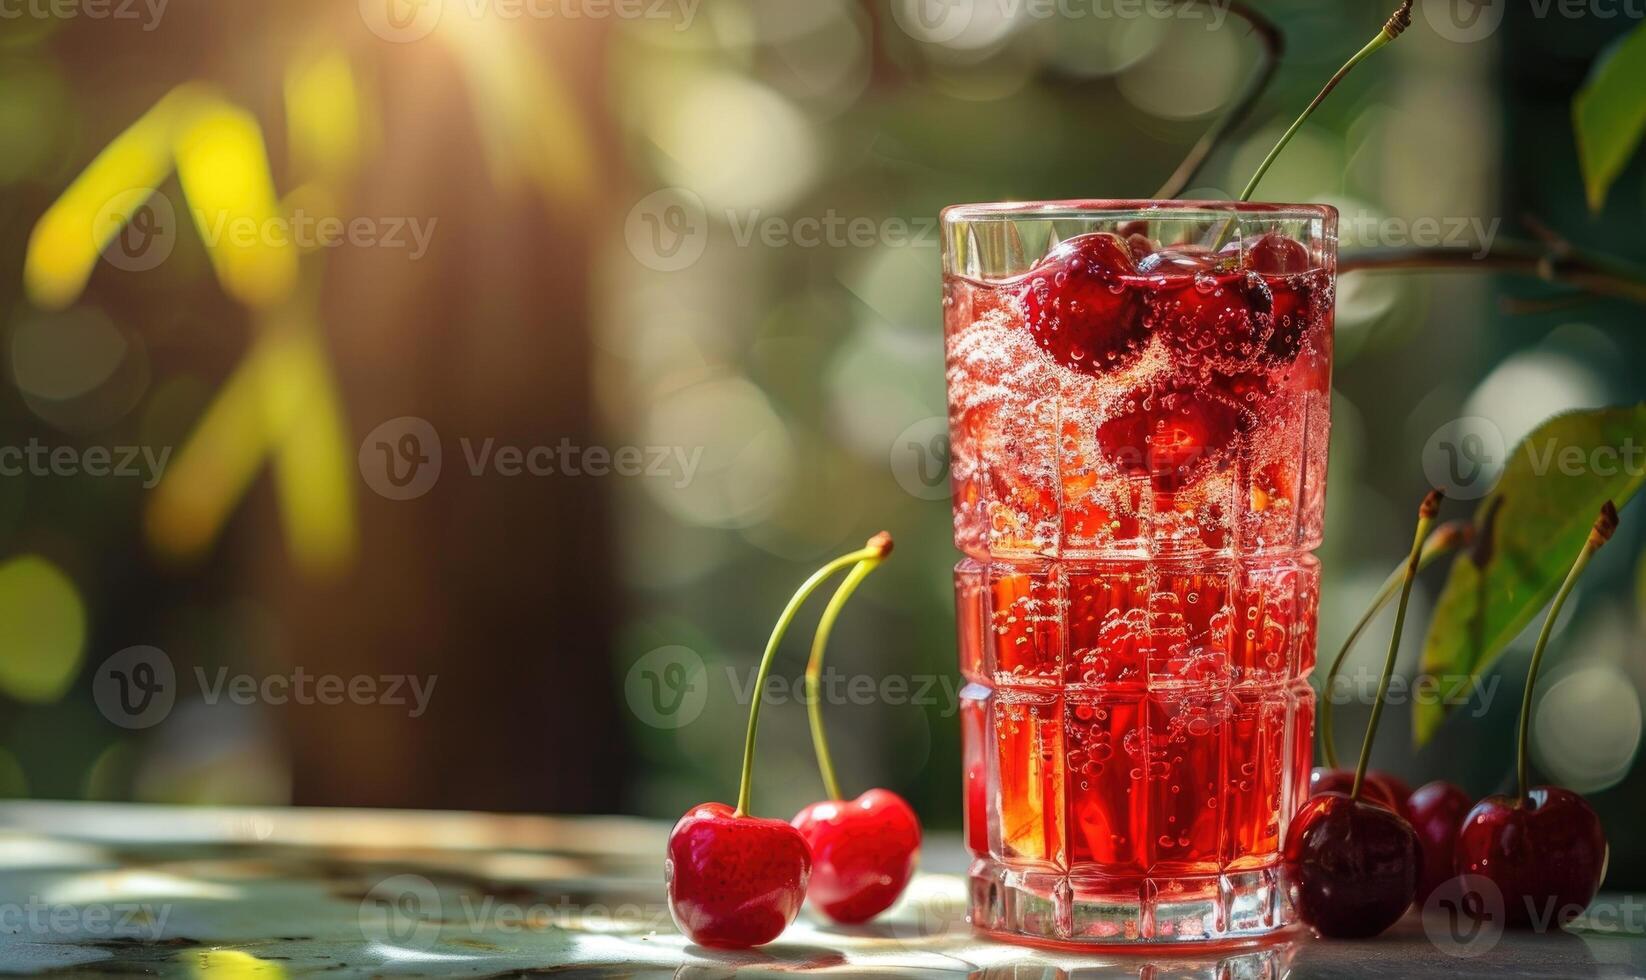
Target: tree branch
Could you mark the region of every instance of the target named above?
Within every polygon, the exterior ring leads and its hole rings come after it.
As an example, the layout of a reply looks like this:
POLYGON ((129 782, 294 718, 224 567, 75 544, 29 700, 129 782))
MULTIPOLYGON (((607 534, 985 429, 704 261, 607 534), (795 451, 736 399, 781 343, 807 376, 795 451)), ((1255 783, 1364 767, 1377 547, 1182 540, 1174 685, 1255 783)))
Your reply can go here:
MULTIPOLYGON (((1240 0, 1230 0, 1228 12, 1246 21, 1263 45, 1261 63, 1236 102, 1195 144, 1174 172, 1154 195, 1154 199, 1173 199, 1187 189, 1209 157, 1228 135, 1246 120, 1275 77, 1285 50, 1284 36, 1279 27, 1265 15, 1240 0)), ((1179 4, 1185 6, 1208 0, 1174 0, 1179 4)))
POLYGON ((1550 283, 1569 286, 1584 293, 1646 305, 1646 270, 1614 257, 1580 250, 1562 241, 1557 244, 1513 239, 1497 241, 1483 252, 1477 245, 1366 249, 1344 253, 1339 262, 1339 272, 1420 270, 1510 274, 1540 279, 1550 283))

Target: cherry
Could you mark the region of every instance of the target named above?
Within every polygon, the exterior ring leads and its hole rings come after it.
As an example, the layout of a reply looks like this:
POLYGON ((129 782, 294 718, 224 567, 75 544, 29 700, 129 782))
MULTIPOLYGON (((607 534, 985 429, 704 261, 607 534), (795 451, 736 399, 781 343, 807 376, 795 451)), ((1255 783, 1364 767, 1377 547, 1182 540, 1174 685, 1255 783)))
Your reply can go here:
POLYGON ((1156 327, 1164 330, 1168 342, 1180 359, 1191 364, 1201 358, 1235 371, 1253 362, 1273 327, 1274 294, 1262 276, 1250 271, 1219 275, 1203 273, 1179 285, 1157 289, 1150 294, 1150 305, 1156 327))
POLYGON ((1028 276, 1016 297, 1035 343, 1063 367, 1093 375, 1131 363, 1145 348, 1148 332, 1143 299, 1127 280, 1136 271, 1130 247, 1114 234, 1097 232, 1073 237, 1056 245, 1028 276))
MULTIPOLYGON (((736 809, 714 801, 690 809, 672 829, 666 848, 665 875, 667 900, 674 922, 692 941, 705 946, 736 949, 762 945, 778 937, 796 917, 807 892, 812 863, 808 842, 796 826, 777 820, 750 816, 753 763, 762 699, 751 699, 736 809)), ((821 583, 841 568, 881 558, 891 550, 891 538, 882 531, 863 548, 828 562, 803 583, 782 611, 766 644, 753 690, 763 690, 779 644, 802 604, 821 583)))
POLYGON ((665 876, 669 906, 676 925, 694 942, 707 947, 746 948, 771 942, 795 919, 804 898, 812 865, 807 843, 800 831, 779 820, 740 815, 724 803, 705 803, 691 809, 678 822, 669 836, 665 876))
POLYGON ((1543 930, 1570 922, 1591 903, 1604 877, 1608 855, 1607 841, 1597 814, 1577 793, 1550 786, 1529 787, 1529 735, 1533 694, 1548 641, 1565 602, 1595 552, 1612 537, 1619 522, 1614 503, 1605 501, 1590 533, 1550 606, 1531 657, 1519 718, 1517 737, 1518 797, 1488 796, 1466 815, 1455 844, 1454 869, 1460 874, 1478 875, 1492 882, 1501 894, 1506 925, 1543 930))
POLYGON ((830 800, 807 805, 791 822, 811 848, 814 864, 808 895, 810 902, 833 920, 847 925, 865 922, 891 906, 903 892, 915 869, 921 837, 920 823, 911 807, 900 797, 886 789, 871 789, 849 802, 830 800))
POLYGON ((1283 859, 1297 894, 1297 905, 1301 919, 1325 936, 1332 938, 1367 938, 1379 934, 1401 918, 1414 899, 1421 857, 1419 840, 1411 825, 1390 809, 1338 793, 1329 793, 1311 798, 1295 816, 1286 836, 1283 859))
POLYGON ((1539 786, 1517 799, 1500 795, 1485 798, 1468 812, 1457 835, 1454 869, 1457 874, 1480 875, 1490 880, 1502 894, 1505 923, 1511 927, 1544 929, 1569 922, 1587 907, 1598 891, 1607 863, 1608 845, 1597 814, 1580 796, 1562 788, 1539 786))
POLYGON ((1308 250, 1301 242, 1276 232, 1269 232, 1260 237, 1245 250, 1242 261, 1245 268, 1264 275, 1275 276, 1288 276, 1310 271, 1315 266, 1308 250))
MULTIPOLYGON (((1385 782, 1385 774, 1372 771, 1366 774, 1361 796, 1366 802, 1383 807, 1402 816, 1407 816, 1403 803, 1404 797, 1398 796, 1389 783, 1385 782)), ((1310 778, 1310 797, 1333 793, 1349 796, 1354 782, 1354 771, 1317 767, 1312 770, 1310 778)))
POLYGON ((1454 876, 1454 861, 1455 845, 1462 821, 1471 806, 1471 798, 1461 789, 1448 781, 1436 780, 1421 787, 1407 797, 1406 812, 1422 845, 1423 861, 1416 901, 1425 902, 1435 890, 1454 876))
POLYGON ((1408 910, 1416 893, 1422 859, 1421 844, 1411 825, 1395 809, 1363 800, 1372 785, 1366 770, 1386 699, 1423 544, 1439 510, 1442 495, 1436 490, 1424 498, 1406 565, 1395 623, 1350 793, 1328 792, 1312 797, 1294 816, 1283 843, 1282 860, 1295 894, 1299 917, 1325 937, 1337 938, 1367 938, 1383 932, 1408 910))
POLYGON ((1326 299, 1330 290, 1330 277, 1324 272, 1317 271, 1279 280, 1270 285, 1273 301, 1271 322, 1273 327, 1264 344, 1261 360, 1270 365, 1289 363, 1296 358, 1312 325, 1320 321, 1326 314, 1326 299))
POLYGON ((1129 476, 1149 476, 1157 493, 1172 493, 1183 487, 1211 461, 1211 457, 1251 430, 1255 423, 1254 414, 1208 390, 1174 383, 1134 390, 1127 398, 1125 412, 1100 424, 1096 432, 1097 443, 1107 459, 1129 476))
POLYGON ((891 537, 883 532, 869 541, 863 557, 841 583, 819 619, 806 670, 807 708, 820 774, 830 799, 806 806, 791 822, 811 847, 816 866, 808 895, 814 905, 835 921, 848 924, 863 923, 893 905, 913 875, 921 839, 920 823, 905 800, 885 789, 871 789, 848 803, 841 794, 827 742, 822 714, 821 679, 827 643, 836 620, 856 589, 893 549, 891 537))

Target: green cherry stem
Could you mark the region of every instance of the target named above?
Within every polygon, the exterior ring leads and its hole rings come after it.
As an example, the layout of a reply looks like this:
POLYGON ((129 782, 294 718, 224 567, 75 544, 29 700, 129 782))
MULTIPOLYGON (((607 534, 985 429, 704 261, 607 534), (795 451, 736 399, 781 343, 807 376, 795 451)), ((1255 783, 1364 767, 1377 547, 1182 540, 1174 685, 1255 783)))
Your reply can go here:
POLYGON ((1533 694, 1542 658, 1555 623, 1564 604, 1593 555, 1610 539, 1618 526, 1618 513, 1612 501, 1608 500, 1603 506, 1584 545, 1555 596, 1539 633, 1529 667, 1519 718, 1517 740, 1517 773, 1520 796, 1523 800, 1529 791, 1529 762, 1528 741, 1533 694))
MULTIPOLYGON (((1404 563, 1391 572, 1366 610, 1352 628, 1332 661, 1323 686, 1324 699, 1321 706, 1319 723, 1322 754, 1327 767, 1337 769, 1339 762, 1333 725, 1335 682, 1349 652, 1372 621, 1398 594, 1404 578, 1404 563)), ((1469 545, 1474 538, 1474 526, 1469 520, 1458 520, 1443 525, 1435 529, 1424 546, 1418 567, 1419 573, 1445 555, 1469 545)))
POLYGON ((763 691, 778 647, 799 609, 809 597, 824 581, 842 568, 881 554, 881 549, 872 542, 863 548, 832 560, 812 574, 793 595, 777 620, 763 654, 751 696, 751 703, 742 762, 739 793, 735 816, 746 816, 750 811, 753 763, 763 691))
POLYGON ((821 681, 824 658, 829 637, 841 611, 857 588, 891 551, 892 543, 890 535, 883 532, 870 541, 869 547, 884 546, 879 553, 858 562, 847 575, 827 604, 816 629, 805 674, 808 716, 813 744, 821 776, 830 800, 843 800, 827 741, 822 714, 821 681))
POLYGON ((1363 742, 1350 795, 1353 800, 1359 800, 1372 749, 1394 668, 1405 621, 1409 600, 1420 564, 1423 547, 1444 498, 1439 490, 1431 490, 1421 504, 1414 538, 1405 567, 1396 618, 1371 715, 1363 742))
POLYGON ((1378 50, 1402 34, 1410 26, 1413 0, 1403 0, 1400 6, 1391 16, 1376 36, 1342 66, 1293 123, 1260 165, 1240 196, 1241 201, 1249 201, 1275 161, 1311 116, 1351 71, 1378 50))
MULTIPOLYGON (((1239 202, 1248 202, 1274 163, 1305 123, 1350 72, 1373 53, 1403 33, 1410 25, 1413 0, 1404 0, 1375 37, 1339 69, 1286 131, 1264 159, 1245 187, 1239 198, 1239 202)), ((1233 235, 1238 219, 1238 214, 1232 214, 1224 223, 1212 246, 1213 253, 1220 252, 1233 235)))

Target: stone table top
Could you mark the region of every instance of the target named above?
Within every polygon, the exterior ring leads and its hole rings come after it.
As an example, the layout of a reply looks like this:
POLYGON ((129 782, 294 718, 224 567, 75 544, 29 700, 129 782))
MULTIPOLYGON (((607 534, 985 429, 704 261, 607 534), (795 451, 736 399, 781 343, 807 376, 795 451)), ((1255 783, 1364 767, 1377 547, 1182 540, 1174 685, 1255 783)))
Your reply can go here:
MULTIPOLYGON (((1137 953, 1062 954, 984 941, 972 935, 964 920, 964 879, 953 873, 923 873, 899 905, 867 928, 842 929, 803 917, 774 945, 734 955, 695 947, 674 930, 662 897, 661 856, 667 826, 633 819, 511 816, 442 812, 143 807, 123 804, 0 803, 0 974, 52 973, 57 976, 517 977, 567 973, 581 976, 707 978, 805 973, 856 976, 1278 980, 1285 978, 1646 977, 1646 899, 1605 894, 1570 931, 1546 935, 1457 933, 1444 914, 1412 915, 1383 938, 1367 942, 1327 942, 1297 932, 1261 947, 1206 955, 1156 949, 1137 953)), ((953 841, 938 840, 923 857, 937 872, 960 867, 963 859, 953 841)))

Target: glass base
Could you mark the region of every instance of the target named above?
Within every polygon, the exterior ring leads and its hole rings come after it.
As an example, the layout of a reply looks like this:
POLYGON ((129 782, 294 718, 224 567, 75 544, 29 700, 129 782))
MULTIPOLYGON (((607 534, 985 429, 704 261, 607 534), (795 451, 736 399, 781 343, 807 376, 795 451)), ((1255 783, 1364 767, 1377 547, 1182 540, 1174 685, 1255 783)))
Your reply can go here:
POLYGON ((988 859, 978 859, 970 870, 969 918, 973 928, 998 939, 1043 945, 1110 946, 1202 944, 1226 945, 1266 938, 1294 924, 1298 918, 1278 867, 1195 877, 1147 878, 1113 878, 1017 870, 988 859))

